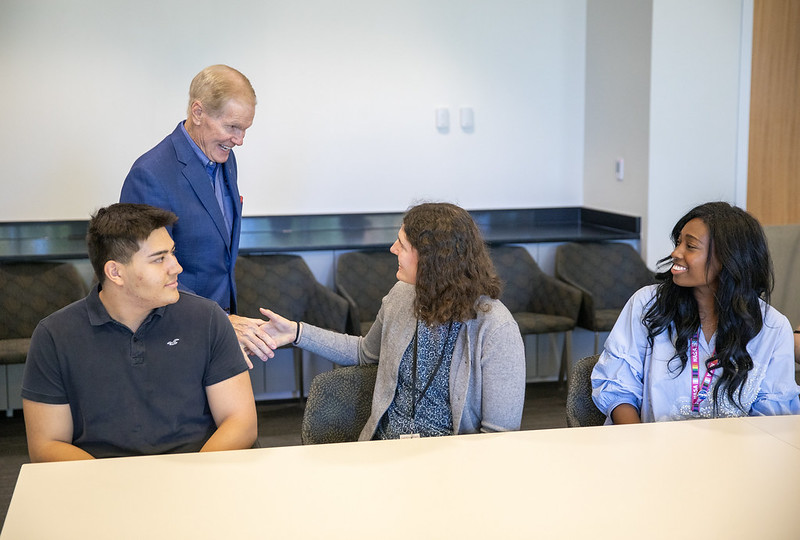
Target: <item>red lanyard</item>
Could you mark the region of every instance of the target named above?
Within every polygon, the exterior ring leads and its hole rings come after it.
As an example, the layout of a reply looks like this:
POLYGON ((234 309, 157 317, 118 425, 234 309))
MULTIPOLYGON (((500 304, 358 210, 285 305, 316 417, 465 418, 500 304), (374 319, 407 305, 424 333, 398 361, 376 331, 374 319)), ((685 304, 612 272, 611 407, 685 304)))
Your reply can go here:
MULTIPOLYGON (((713 378, 713 371, 718 365, 718 360, 716 359, 708 363, 706 372, 703 378, 702 387, 699 381, 699 354, 698 350, 699 330, 691 339, 690 348, 692 379, 691 387, 692 395, 691 394, 692 411, 693 415, 699 413, 699 405, 707 396, 710 384, 713 378)), ((714 350, 712 356, 716 354, 714 350)))

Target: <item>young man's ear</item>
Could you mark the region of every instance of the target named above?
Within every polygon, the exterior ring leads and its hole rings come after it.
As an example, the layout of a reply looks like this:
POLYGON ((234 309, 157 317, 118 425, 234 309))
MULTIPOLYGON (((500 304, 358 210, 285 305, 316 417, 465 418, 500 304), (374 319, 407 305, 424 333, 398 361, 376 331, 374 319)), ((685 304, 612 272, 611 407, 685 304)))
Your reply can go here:
POLYGON ((104 272, 106 279, 118 285, 122 285, 124 281, 124 266, 116 261, 110 260, 105 263, 104 268, 104 272))

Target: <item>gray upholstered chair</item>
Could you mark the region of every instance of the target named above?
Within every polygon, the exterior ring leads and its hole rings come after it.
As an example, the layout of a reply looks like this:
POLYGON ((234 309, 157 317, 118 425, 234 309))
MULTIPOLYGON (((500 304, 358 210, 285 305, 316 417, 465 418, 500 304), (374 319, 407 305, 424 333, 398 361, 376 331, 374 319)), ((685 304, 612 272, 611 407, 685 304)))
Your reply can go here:
POLYGON ((301 429, 301 440, 303 444, 314 444, 356 441, 370 414, 378 364, 341 367, 319 374, 313 379, 306 404, 301 429))
POLYGON ((626 302, 638 289, 646 285, 655 283, 654 273, 648 269, 641 256, 633 247, 625 243, 610 242, 606 243, 570 243, 559 245, 556 251, 555 272, 556 277, 580 289, 584 295, 578 320, 578 325, 595 333, 594 353, 599 352, 599 333, 610 331, 626 302))
MULTIPOLYGON (((302 257, 295 255, 253 255, 241 256, 237 259, 236 270, 238 314, 247 317, 264 318, 259 311, 259 307, 266 307, 291 320, 303 321, 313 325, 339 332, 345 332, 348 310, 347 301, 317 281, 302 257)), ((294 348, 294 357, 296 382, 299 398, 304 396, 302 350, 294 348)))
POLYGON ((347 332, 355 335, 365 335, 374 321, 381 306, 382 298, 387 294, 397 281, 396 275, 398 266, 397 257, 388 250, 378 251, 356 251, 344 253, 339 256, 336 266, 335 281, 337 292, 348 301, 350 310, 347 332))
POLYGON ((599 353, 581 359, 575 363, 568 384, 566 418, 568 427, 578 427, 604 425, 606 417, 595 405, 592 398, 591 373, 599 358, 599 353))
MULTIPOLYGON (((794 329, 800 325, 800 224, 764 226, 764 229, 774 269, 774 288, 772 292, 770 303, 790 320, 794 329)), ((796 357, 796 362, 800 363, 800 357, 796 357)))
MULTIPOLYGON (((47 262, 0 263, 0 364, 6 372, 6 377, 8 381, 8 366, 12 364, 21 364, 26 361, 31 335, 40 320, 63 307, 86 296, 88 288, 73 264, 66 263, 47 262)), ((7 407, 7 416, 11 416, 13 412, 9 403, 7 407)))
POLYGON ((565 333, 559 375, 559 382, 563 381, 569 374, 572 350, 572 332, 575 327, 581 303, 581 291, 543 272, 525 248, 518 246, 497 246, 490 249, 490 253, 497 272, 504 284, 501 300, 512 314, 518 325, 522 335, 565 333))

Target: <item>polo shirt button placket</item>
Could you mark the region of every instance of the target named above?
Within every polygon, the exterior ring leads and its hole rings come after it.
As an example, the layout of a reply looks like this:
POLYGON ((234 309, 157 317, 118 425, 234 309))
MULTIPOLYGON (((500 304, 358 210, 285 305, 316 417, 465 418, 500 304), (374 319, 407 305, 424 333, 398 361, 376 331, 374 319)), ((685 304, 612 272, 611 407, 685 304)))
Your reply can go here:
POLYGON ((139 338, 135 334, 132 338, 131 355, 132 365, 140 365, 144 364, 144 357, 145 351, 144 346, 139 338))

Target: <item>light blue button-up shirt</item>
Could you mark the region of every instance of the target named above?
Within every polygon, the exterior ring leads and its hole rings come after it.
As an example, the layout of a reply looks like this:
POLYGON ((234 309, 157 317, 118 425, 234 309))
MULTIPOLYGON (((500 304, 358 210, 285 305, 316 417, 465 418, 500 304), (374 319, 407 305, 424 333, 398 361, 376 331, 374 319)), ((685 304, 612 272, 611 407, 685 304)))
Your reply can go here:
MULTIPOLYGON (((627 403, 637 407, 643 422, 664 421, 693 418, 691 407, 691 368, 688 364, 679 374, 680 359, 671 360, 675 354, 675 346, 665 332, 655 337, 652 350, 648 344, 646 328, 642 322, 643 315, 654 298, 657 285, 651 285, 641 289, 634 294, 623 309, 605 344, 605 348, 592 374, 593 399, 600 410, 609 416, 616 406, 627 403)), ((787 318, 772 307, 761 301, 764 324, 762 330, 746 345, 754 365, 741 389, 741 410, 725 396, 723 390, 719 391, 717 416, 726 416, 800 414, 799 386, 795 383, 794 364, 794 345, 792 328, 787 318)), ((708 343, 702 332, 699 340, 699 380, 706 374, 705 362, 714 352, 716 340, 716 333, 708 343)), ((699 417, 713 417, 713 399, 710 387, 708 397, 700 403, 699 417)))

